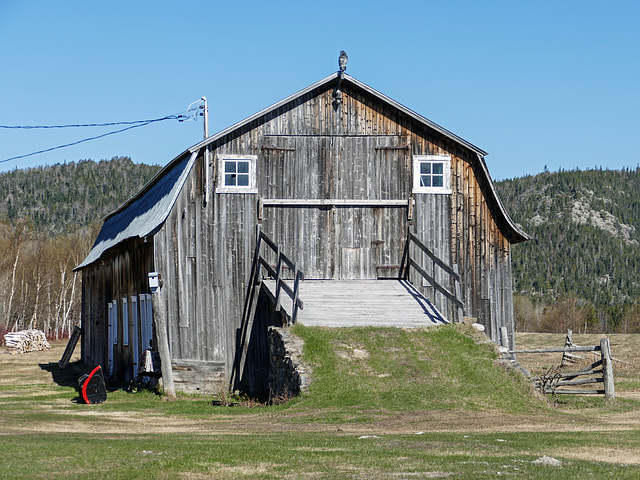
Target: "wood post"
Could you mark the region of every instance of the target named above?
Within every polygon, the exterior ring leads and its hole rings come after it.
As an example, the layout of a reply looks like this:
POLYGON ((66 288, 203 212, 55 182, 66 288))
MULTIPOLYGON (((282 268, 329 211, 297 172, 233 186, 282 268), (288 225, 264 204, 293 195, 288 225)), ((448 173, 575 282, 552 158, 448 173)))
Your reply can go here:
POLYGON ((282 280, 281 279, 282 257, 279 244, 276 251, 277 256, 276 279, 276 296, 275 303, 276 301, 275 310, 276 312, 280 312, 281 308, 281 301, 280 296, 281 284, 282 280))
MULTIPOLYGON (((458 264, 453 264, 452 268, 454 274, 454 297, 456 301, 462 302, 462 295, 460 282, 459 278, 459 269, 458 264)), ((463 323, 464 315, 464 310, 462 306, 458 305, 457 308, 457 323, 463 323)))
POLYGON ((68 365, 77 343, 81 335, 82 331, 81 327, 75 326, 73 333, 71 336, 60 361, 59 362, 59 367, 62 369, 66 368, 68 365))
POLYGON ((298 306, 299 284, 299 279, 300 273, 297 263, 295 265, 294 274, 293 301, 293 305, 291 318, 291 322, 295 325, 297 318, 298 306))
POLYGON ((160 287, 152 296, 152 302, 153 316, 156 328, 156 332, 157 346, 161 362, 161 367, 164 393, 168 396, 172 398, 176 397, 171 361, 171 357, 168 340, 167 326, 166 322, 165 313, 162 303, 162 281, 160 287))
MULTIPOLYGON (((578 356, 580 355, 575 355, 569 352, 564 352, 561 364, 562 367, 568 364, 574 363, 579 360, 584 360, 584 357, 578 356)), ((578 346, 573 343, 572 338, 572 330, 568 329, 565 343, 565 347, 570 348, 568 347, 573 347, 578 346)))
POLYGON ((506 348, 510 348, 509 342, 508 329, 506 326, 501 326, 500 329, 500 334, 501 342, 502 346, 506 348))
POLYGON ((609 338, 602 339, 600 344, 603 366, 603 375, 605 395, 605 400, 611 400, 615 399, 615 392, 611 353, 610 346, 610 342, 609 338))

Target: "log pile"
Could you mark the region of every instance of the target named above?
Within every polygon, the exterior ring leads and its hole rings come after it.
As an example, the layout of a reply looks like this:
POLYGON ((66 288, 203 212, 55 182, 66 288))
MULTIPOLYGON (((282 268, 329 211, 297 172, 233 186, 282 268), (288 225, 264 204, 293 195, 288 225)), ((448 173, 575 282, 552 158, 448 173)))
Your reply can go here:
POLYGON ((43 331, 37 330, 23 330, 25 331, 11 332, 4 335, 5 345, 10 348, 15 349, 10 353, 22 353, 45 350, 51 348, 43 331))

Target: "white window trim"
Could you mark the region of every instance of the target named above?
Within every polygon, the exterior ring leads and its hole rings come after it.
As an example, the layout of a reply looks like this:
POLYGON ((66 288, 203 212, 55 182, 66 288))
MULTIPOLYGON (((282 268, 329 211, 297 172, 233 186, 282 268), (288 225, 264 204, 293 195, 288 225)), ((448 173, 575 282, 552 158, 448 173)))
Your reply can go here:
POLYGON ((413 193, 422 194, 452 194, 451 183, 451 156, 447 155, 413 155, 413 193), (444 179, 442 187, 426 187, 420 185, 420 166, 422 162, 428 162, 440 162, 444 164, 443 169, 444 179))
POLYGON ((253 194, 258 193, 256 175, 257 155, 221 154, 217 156, 217 184, 216 193, 238 193, 253 194), (225 186, 224 181, 225 170, 224 166, 226 160, 231 160, 235 161, 240 160, 244 160, 249 161, 249 186, 225 186))

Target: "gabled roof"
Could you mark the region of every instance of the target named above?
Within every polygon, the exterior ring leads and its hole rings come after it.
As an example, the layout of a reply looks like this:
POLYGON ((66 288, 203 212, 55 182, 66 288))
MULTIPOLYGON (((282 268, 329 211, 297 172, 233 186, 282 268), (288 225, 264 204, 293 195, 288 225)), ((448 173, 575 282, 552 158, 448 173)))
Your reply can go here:
POLYGON ((135 238, 143 238, 154 233, 164 223, 180 192, 197 155, 197 151, 189 155, 184 155, 163 170, 138 193, 118 209, 105 217, 103 226, 90 252, 83 262, 73 270, 78 270, 86 267, 99 260, 106 251, 128 239, 135 238))
MULTIPOLYGON (((374 89, 352 77, 343 73, 341 85, 350 84, 354 85, 395 108, 419 122, 424 124, 448 138, 466 147, 482 156, 487 155, 487 153, 479 148, 437 124, 374 89)), ((192 152, 216 141, 228 134, 277 109, 282 106, 317 89, 325 86, 336 81, 339 74, 333 74, 278 102, 235 124, 195 145, 188 150, 192 152)))
MULTIPOLYGON (((317 89, 326 88, 332 83, 336 82, 340 73, 334 73, 321 80, 192 146, 169 162, 151 181, 124 204, 104 218, 105 222, 92 249, 87 257, 75 270, 82 269, 96 262, 109 249, 130 238, 142 238, 152 234, 162 226, 175 202, 200 149, 217 141, 229 134, 244 127, 279 108, 317 89)), ((341 86, 351 84, 451 140, 477 154, 480 166, 478 170, 489 186, 492 199, 503 219, 496 219, 508 240, 512 243, 518 243, 532 238, 519 228, 508 215, 497 194, 483 158, 488 153, 421 115, 343 72, 341 86)))

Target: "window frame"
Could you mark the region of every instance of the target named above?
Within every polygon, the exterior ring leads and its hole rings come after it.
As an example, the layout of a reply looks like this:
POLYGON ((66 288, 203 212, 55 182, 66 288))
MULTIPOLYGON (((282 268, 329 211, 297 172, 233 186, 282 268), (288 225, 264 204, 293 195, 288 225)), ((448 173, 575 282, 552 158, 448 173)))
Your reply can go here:
POLYGON ((256 175, 257 155, 252 155, 223 154, 225 155, 218 155, 217 164, 217 184, 216 193, 223 193, 254 194, 258 192, 257 186, 256 175), (232 162, 245 161, 249 162, 249 184, 240 186, 236 185, 225 185, 225 166, 228 161, 232 162))
POLYGON ((413 193, 424 194, 451 194, 451 155, 413 155, 413 193), (421 165, 425 163, 429 163, 433 166, 434 163, 443 163, 443 186, 421 186, 421 165))

